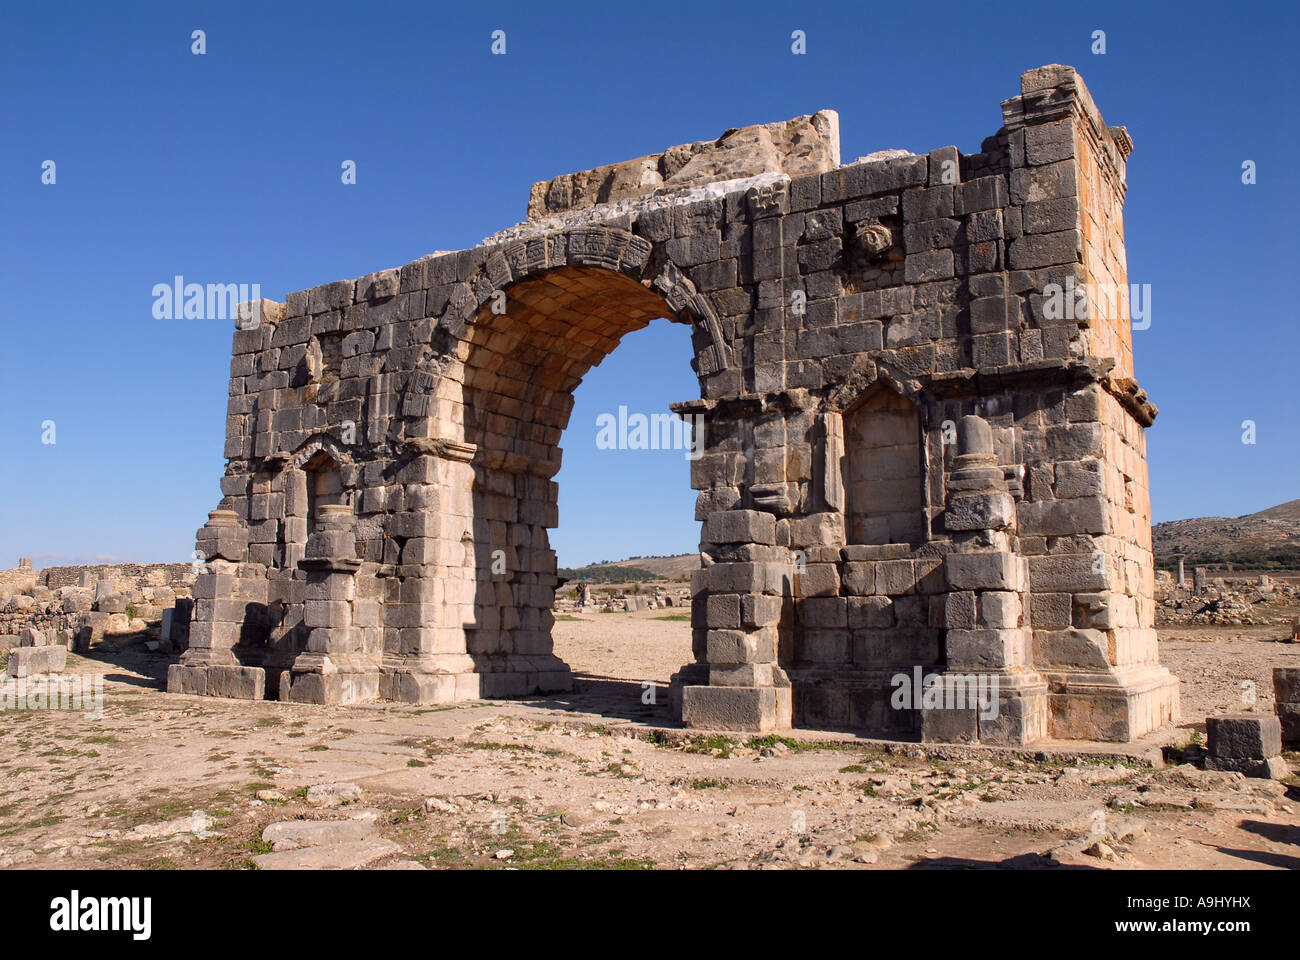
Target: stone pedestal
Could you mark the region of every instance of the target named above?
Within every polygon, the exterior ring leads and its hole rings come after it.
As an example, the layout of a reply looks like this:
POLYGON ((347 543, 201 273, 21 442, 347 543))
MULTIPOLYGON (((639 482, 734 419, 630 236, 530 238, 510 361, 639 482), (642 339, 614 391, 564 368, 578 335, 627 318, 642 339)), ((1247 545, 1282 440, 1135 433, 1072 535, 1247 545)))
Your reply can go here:
POLYGON ((307 578, 304 624, 309 630, 307 649, 296 657, 289 672, 289 700, 308 703, 356 703, 376 700, 380 694, 380 675, 377 663, 364 652, 359 629, 354 624, 353 607, 356 596, 356 577, 363 561, 355 557, 355 519, 348 505, 326 505, 319 508, 317 530, 308 538, 305 557, 297 564, 307 578))
MULTIPOLYGON (((731 510, 712 513, 703 525, 702 542, 718 559, 704 570, 692 604, 703 604, 703 650, 695 652, 707 666, 708 684, 681 684, 681 722, 694 728, 766 732, 788 729, 792 726, 792 701, 789 677, 777 662, 783 590, 791 584, 789 551, 775 545, 775 518, 769 513, 753 510, 731 510)), ((680 677, 700 678, 702 671, 687 668, 680 677)))
POLYGON ((208 523, 197 532, 196 559, 203 564, 193 587, 194 610, 189 629, 188 647, 179 662, 168 667, 167 692, 263 700, 265 688, 264 672, 259 668, 240 665, 233 650, 239 642, 249 600, 265 599, 248 597, 239 579, 240 565, 246 558, 248 533, 238 514, 230 510, 219 509, 210 512, 208 523))
POLYGON ((963 417, 958 428, 958 454, 948 481, 945 526, 952 535, 954 551, 945 558, 944 571, 949 590, 944 606, 945 645, 944 694, 939 708, 922 707, 922 738, 928 741, 969 740, 1002 745, 1022 745, 1047 735, 1047 685, 1034 668, 1027 609, 1028 574, 1026 561, 1008 548, 1016 520, 1015 505, 995 452, 990 424, 976 415, 963 417), (969 703, 971 690, 981 694, 981 705, 973 708, 969 703))

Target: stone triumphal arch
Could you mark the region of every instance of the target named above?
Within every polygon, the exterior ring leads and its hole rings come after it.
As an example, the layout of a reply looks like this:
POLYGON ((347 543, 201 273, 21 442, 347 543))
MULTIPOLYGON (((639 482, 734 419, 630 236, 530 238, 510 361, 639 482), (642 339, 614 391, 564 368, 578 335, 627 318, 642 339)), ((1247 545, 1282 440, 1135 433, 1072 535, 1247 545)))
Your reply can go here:
POLYGON ((1128 741, 1177 717, 1178 683, 1157 661, 1144 430, 1157 412, 1135 383, 1128 314, 1063 317, 1049 305, 1056 288, 1126 285, 1122 216, 1129 134, 1105 125, 1083 82, 1070 67, 1046 66, 1023 75, 1020 95, 1002 103, 1003 127, 975 153, 886 151, 842 164, 834 112, 749 129, 534 185, 526 220, 469 250, 434 254, 400 267, 242 307, 234 336, 222 499, 197 537, 202 560, 189 648, 167 681, 172 692, 327 703, 391 700, 428 704, 568 689, 572 676, 550 644, 556 564, 546 531, 557 524, 555 473, 577 383, 630 332, 661 316, 691 325, 700 396, 673 408, 704 423, 702 454, 690 467, 702 532, 700 568, 692 578, 694 658, 672 678, 672 703, 687 726, 766 731, 798 726, 940 740, 1024 743, 1047 737, 1128 741), (918 699, 898 708, 897 676, 978 680, 995 693, 994 709, 918 699))

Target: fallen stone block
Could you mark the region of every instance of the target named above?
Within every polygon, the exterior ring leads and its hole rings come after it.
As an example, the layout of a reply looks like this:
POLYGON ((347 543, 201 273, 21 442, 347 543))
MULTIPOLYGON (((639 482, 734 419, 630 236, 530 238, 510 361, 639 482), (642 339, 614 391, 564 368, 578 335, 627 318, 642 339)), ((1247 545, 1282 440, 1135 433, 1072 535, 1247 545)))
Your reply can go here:
POLYGON ((1207 718, 1208 753, 1205 759, 1206 770, 1235 771, 1250 777, 1280 779, 1289 775, 1287 765, 1280 755, 1282 747, 1280 722, 1277 716, 1262 715, 1258 716, 1235 716, 1207 718))
POLYGON ((398 845, 384 838, 372 838, 323 846, 305 847, 255 856, 251 860, 260 869, 269 870, 354 869, 364 866, 376 860, 400 852, 398 845))
POLYGON ((1228 716, 1207 718, 1206 723, 1209 755, 1220 759, 1250 759, 1263 760, 1281 754, 1280 724, 1275 716, 1259 715, 1255 716, 1228 716))
POLYGON ((276 822, 269 825, 262 833, 262 840, 272 844, 275 852, 364 840, 371 834, 374 825, 372 821, 352 819, 339 821, 318 821, 304 820, 276 822))
POLYGON ((53 673, 62 673, 66 665, 67 648, 59 645, 17 647, 11 651, 6 670, 9 676, 17 678, 53 673))
POLYGON ((1284 743, 1295 744, 1300 742, 1300 704, 1278 702, 1275 706, 1275 712, 1281 728, 1281 737, 1284 743))
POLYGON ((1239 758, 1223 758, 1208 755, 1205 759, 1206 770, 1242 772, 1246 777, 1255 777, 1276 780, 1285 779, 1289 774, 1289 768, 1282 756, 1276 756, 1265 759, 1239 758))
POLYGON ((307 802, 313 805, 330 807, 352 802, 356 802, 361 799, 362 791, 356 784, 342 782, 315 785, 309 788, 307 794, 307 802))
POLYGON ((35 647, 49 645, 50 641, 46 637, 44 632, 32 626, 26 626, 20 632, 19 647, 35 647))
POLYGON ((1273 672, 1273 682, 1276 701, 1280 704, 1285 703, 1300 704, 1300 667, 1274 667, 1273 672))
POLYGON ((1276 667, 1273 671, 1273 681, 1275 696, 1275 712, 1281 728, 1281 738, 1284 743, 1300 743, 1300 668, 1276 667))

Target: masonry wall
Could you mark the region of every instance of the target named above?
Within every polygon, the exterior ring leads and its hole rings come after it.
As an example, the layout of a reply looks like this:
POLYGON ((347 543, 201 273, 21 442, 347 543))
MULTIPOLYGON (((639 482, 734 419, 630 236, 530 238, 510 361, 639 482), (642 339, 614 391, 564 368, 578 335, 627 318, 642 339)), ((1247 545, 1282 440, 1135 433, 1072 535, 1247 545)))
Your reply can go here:
POLYGON ((544 216, 468 249, 262 303, 258 326, 235 333, 222 503, 198 537, 208 568, 198 581, 190 650, 169 683, 177 691, 332 702, 384 698, 427 702, 562 689, 571 681, 549 643, 556 563, 545 532, 558 523, 556 475, 575 386, 628 332, 661 315, 691 325, 701 397, 674 407, 706 421, 705 454, 690 465, 703 557, 692 587, 695 660, 674 677, 674 702, 688 725, 762 730, 796 726, 1023 743, 1045 735, 1128 740, 1169 719, 1177 709, 1177 682, 1154 663, 1149 522, 1142 434, 1155 412, 1134 382, 1126 318, 1053 313, 1050 289, 1123 273, 1122 162, 1128 138, 1105 127, 1073 69, 1047 66, 1022 77, 1021 95, 1003 104, 1004 127, 971 156, 947 146, 924 155, 886 155, 799 176, 766 173, 669 196, 544 216), (996 719, 898 708, 889 701, 894 676, 916 669, 976 673, 999 680, 1004 711, 996 719), (917 468, 876 476, 879 462, 859 449, 877 408, 911 412, 917 468), (903 478, 919 488, 893 503, 867 497, 879 515, 846 524, 850 502, 903 478), (333 491, 309 535, 309 489, 333 491))

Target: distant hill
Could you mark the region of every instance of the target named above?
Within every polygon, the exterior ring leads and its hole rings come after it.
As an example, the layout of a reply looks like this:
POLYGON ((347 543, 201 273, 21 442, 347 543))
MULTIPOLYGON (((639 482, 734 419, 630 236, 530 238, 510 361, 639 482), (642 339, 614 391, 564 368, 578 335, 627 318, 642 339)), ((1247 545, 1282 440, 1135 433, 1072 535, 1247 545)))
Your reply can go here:
POLYGON ((1172 570, 1176 565, 1173 554, 1187 553, 1186 566, 1228 565, 1258 569, 1300 569, 1300 498, 1251 514, 1235 518, 1207 517, 1165 522, 1153 526, 1153 545, 1158 567, 1172 570))
POLYGON ((699 568, 700 562, 698 553, 661 557, 634 557, 617 561, 607 561, 578 568, 560 568, 558 575, 572 580, 585 578, 598 581, 663 579, 668 580, 688 580, 694 570, 699 568))

